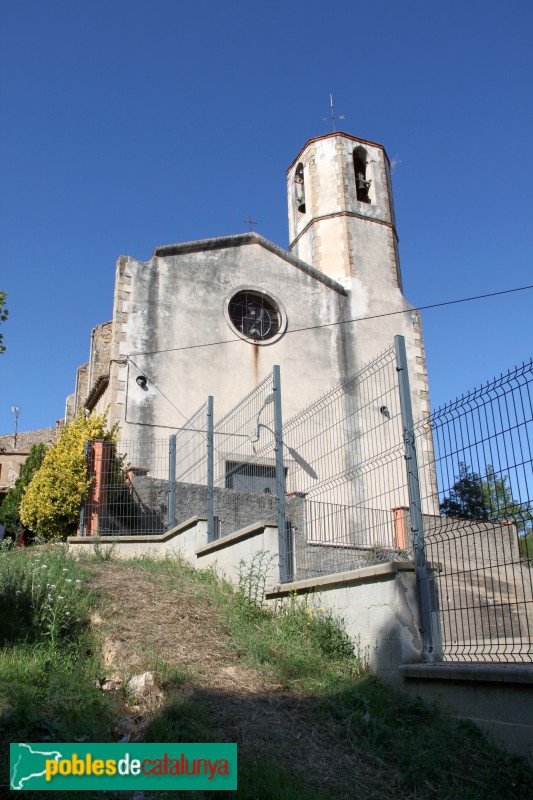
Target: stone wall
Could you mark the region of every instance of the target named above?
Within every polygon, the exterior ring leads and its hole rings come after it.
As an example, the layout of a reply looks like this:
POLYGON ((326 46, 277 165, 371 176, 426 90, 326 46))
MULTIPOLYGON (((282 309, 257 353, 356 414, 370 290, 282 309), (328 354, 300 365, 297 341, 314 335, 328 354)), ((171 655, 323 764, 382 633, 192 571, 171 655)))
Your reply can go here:
POLYGON ((75 396, 73 412, 73 416, 76 416, 83 407, 89 392, 89 362, 88 362, 79 366, 76 375, 75 396))
MULTIPOLYGON (((306 540, 306 499, 295 495, 286 498, 286 520, 290 531, 289 538, 291 573, 302 580, 363 567, 376 563, 399 560, 398 550, 391 548, 377 548, 349 545, 310 543, 306 540)), ((168 530, 168 481, 142 475, 132 475, 129 485, 108 488, 106 507, 98 511, 98 535, 129 535, 137 533, 160 534, 168 530)), ((230 536, 235 532, 268 519, 277 524, 277 502, 274 494, 250 492, 214 487, 215 534, 217 538, 230 536)), ((207 486, 177 481, 175 499, 175 525, 179 525, 191 517, 203 517, 207 515, 207 486)))
MULTIPOLYGON (((25 431, 21 431, 17 433, 17 451, 28 452, 32 445, 42 443, 47 444, 52 444, 56 439, 57 426, 51 426, 47 428, 25 431)), ((0 450, 10 451, 14 450, 14 434, 5 434, 0 436, 0 450)))
POLYGON ((50 446, 56 439, 58 426, 48 428, 17 432, 16 451, 14 447, 14 434, 0 435, 0 501, 4 497, 8 490, 13 487, 20 474, 22 467, 25 462, 31 447, 35 444, 43 443, 50 446))
MULTIPOLYGON (((138 531, 161 533, 168 529, 168 481, 155 479, 147 476, 134 475, 131 479, 131 489, 118 487, 109 492, 106 511, 100 514, 99 532, 104 535, 122 532, 126 535, 138 531)), ((219 534, 224 536, 265 518, 275 519, 277 514, 275 497, 268 494, 262 494, 219 488, 215 488, 214 493, 215 516, 217 517, 219 534)), ((194 516, 205 516, 207 512, 207 486, 185 483, 176 483, 176 509, 175 524, 177 525, 194 516)))
POLYGON ((111 357, 112 335, 112 329, 113 323, 110 321, 97 325, 94 329, 92 335, 91 349, 89 366, 89 389, 93 388, 99 378, 107 376, 109 369, 109 362, 111 357))

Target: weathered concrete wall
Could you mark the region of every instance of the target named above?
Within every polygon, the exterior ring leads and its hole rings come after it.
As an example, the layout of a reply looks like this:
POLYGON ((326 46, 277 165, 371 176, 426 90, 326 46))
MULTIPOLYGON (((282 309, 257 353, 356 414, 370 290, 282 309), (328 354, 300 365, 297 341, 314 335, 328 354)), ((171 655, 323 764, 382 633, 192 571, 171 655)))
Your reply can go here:
POLYGON ((76 397, 76 393, 74 392, 67 396, 65 404, 65 416, 64 420, 66 423, 70 422, 73 418, 75 414, 76 397))
POLYGON ((207 520, 195 517, 186 521, 169 532, 157 535, 132 535, 96 537, 83 536, 69 537, 67 541, 69 550, 73 555, 88 554, 96 550, 105 553, 111 551, 114 557, 124 559, 146 556, 154 558, 163 558, 178 554, 193 562, 196 549, 207 542, 207 520))
POLYGON ((361 655, 367 660, 371 670, 388 682, 398 686, 400 682, 398 669, 401 664, 419 661, 421 652, 420 625, 416 600, 414 566, 411 562, 390 562, 325 577, 309 579, 271 587, 267 591, 266 597, 270 601, 289 596, 295 592, 302 595, 312 593, 313 603, 332 612, 344 621, 346 631, 361 650, 361 655))
POLYGON ((343 288, 255 234, 159 248, 147 265, 132 258, 121 258, 117 265, 116 329, 121 328, 120 342, 114 340, 114 358, 136 352, 135 365, 116 377, 121 381, 113 411, 124 418, 122 438, 135 438, 140 423, 151 425, 153 437, 164 436, 169 426, 179 427, 188 416, 212 393, 215 397, 215 414, 217 418, 230 409, 277 364, 283 364, 284 414, 291 414, 339 381, 343 374, 341 335, 337 326, 322 328, 316 326, 341 319, 346 301, 343 288), (288 325, 312 330, 255 343, 239 337, 227 314, 227 306, 232 296, 244 288, 264 293, 275 301, 281 312, 283 329, 288 325), (134 381, 141 372, 150 381, 144 390, 134 381), (197 346, 209 341, 228 342, 212 348, 197 346))
POLYGON ((437 562, 442 561, 452 569, 477 570, 499 565, 503 566, 520 560, 516 525, 511 522, 499 522, 457 518, 445 516, 423 515, 424 530, 428 559, 437 562))
POLYGON ((400 667, 403 689, 413 696, 419 697, 430 703, 437 703, 447 715, 459 721, 466 720, 473 722, 479 727, 498 745, 529 759, 533 766, 533 668, 530 663, 503 665, 480 665, 472 664, 430 665, 414 664, 400 667))
MULTIPOLYGON (((131 479, 131 488, 124 487, 119 491, 110 492, 105 509, 99 511, 98 532, 99 536, 139 534, 143 532, 157 534, 166 532, 168 525, 168 481, 135 475, 131 479)), ((362 567, 377 561, 395 560, 397 556, 391 548, 372 548, 308 543, 306 539, 305 512, 305 499, 298 497, 286 497, 286 520, 291 526, 294 564, 298 578, 308 578, 362 567)), ((263 520, 270 519, 274 525, 277 519, 277 502, 275 496, 263 493, 243 491, 214 487, 214 506, 218 534, 221 538, 245 528, 256 526, 263 520)), ((178 482, 176 486, 175 505, 175 524, 180 525, 189 518, 206 516, 207 510, 207 486, 178 482)))
MULTIPOLYGON (((216 487, 214 491, 214 502, 215 514, 219 522, 220 535, 225 535, 266 518, 276 518, 276 499, 273 495, 225 489, 216 487)), ((134 476, 132 480, 132 500, 146 514, 157 514, 161 522, 161 530, 166 530, 168 522, 168 482, 164 480, 155 480, 149 477, 134 476)), ((178 482, 176 486, 176 525, 193 516, 204 516, 207 512, 207 486, 178 482)))
POLYGON ((278 527, 269 521, 259 521, 259 522, 204 546, 196 550, 197 561, 196 566, 201 569, 211 567, 215 569, 218 575, 225 578, 234 585, 238 585, 241 564, 246 573, 246 567, 252 566, 254 556, 265 553, 264 576, 268 583, 272 583, 278 579, 279 573, 279 558, 278 527))

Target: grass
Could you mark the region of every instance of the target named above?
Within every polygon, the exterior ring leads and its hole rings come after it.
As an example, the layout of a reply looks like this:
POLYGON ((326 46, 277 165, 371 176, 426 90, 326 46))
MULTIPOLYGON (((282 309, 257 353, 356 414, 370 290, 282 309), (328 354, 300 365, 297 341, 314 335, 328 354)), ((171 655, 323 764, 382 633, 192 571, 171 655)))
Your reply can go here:
POLYGON ((510 756, 490 744, 475 725, 468 723, 454 724, 434 707, 399 693, 372 676, 367 676, 362 680, 324 698, 320 710, 322 720, 335 719, 342 738, 359 753, 369 755, 388 767, 396 782, 398 796, 402 797, 414 791, 416 797, 436 796, 449 800, 493 800, 527 796, 533 787, 532 772, 524 760, 510 756))
POLYGON ((529 559, 533 563, 533 533, 531 532, 526 535, 519 537, 518 541, 519 545, 520 556, 525 559, 529 559))
MULTIPOLYGON (((361 677, 366 671, 364 660, 343 629, 342 621, 335 618, 329 611, 318 606, 311 597, 303 599, 292 595, 285 603, 280 603, 275 611, 263 605, 262 598, 250 584, 247 573, 241 578, 239 591, 235 591, 227 582, 218 578, 212 570, 197 571, 185 564, 178 565, 173 558, 157 560, 139 558, 134 561, 138 569, 160 575, 169 587, 179 591, 180 576, 188 581, 187 590, 191 592, 191 581, 197 599, 207 600, 211 605, 219 610, 238 657, 250 666, 264 670, 285 689, 305 691, 324 690, 342 685, 345 680, 361 677)), ((255 563, 252 567, 258 581, 262 581, 260 568, 255 563)))
MULTIPOLYGON (((173 586, 186 576, 191 578, 201 598, 207 599, 222 615, 238 656, 250 665, 263 670, 280 682, 282 688, 311 701, 309 712, 318 725, 333 728, 339 740, 361 759, 371 765, 380 786, 379 775, 386 776, 386 784, 394 784, 396 797, 424 798, 436 795, 442 800, 499 800, 503 798, 522 798, 533 791, 532 771, 527 763, 492 746, 474 725, 468 723, 456 724, 434 707, 395 691, 369 674, 361 654, 349 643, 340 622, 310 599, 291 598, 274 613, 262 606, 261 599, 245 579, 237 593, 211 571, 197 572, 182 564, 178 570, 172 560, 153 561, 138 559, 137 567, 159 575, 173 586)), ((361 798, 381 797, 380 789, 371 785, 361 789, 361 798)), ((198 713, 198 702, 186 706, 186 719, 198 713)), ((258 573, 255 563, 250 572, 258 573)), ((359 797, 354 788, 353 798, 359 797)))
MULTIPOLYGON (((241 800, 339 800, 376 800, 388 796, 421 800, 436 796, 443 800, 495 800, 526 797, 533 793, 533 782, 528 764, 493 747, 473 725, 455 725, 435 708, 397 693, 370 675, 360 654, 344 633, 342 623, 310 598, 292 597, 274 611, 263 606, 261 586, 265 563, 242 567, 240 591, 236 591, 210 571, 197 572, 175 559, 156 561, 144 558, 128 563, 128 569, 154 586, 212 610, 231 645, 234 661, 264 673, 275 688, 259 699, 271 709, 277 702, 280 712, 266 738, 269 747, 252 754, 243 747, 239 761, 239 790, 231 795, 241 800), (303 752, 314 770, 296 769, 303 752), (308 737, 311 749, 302 748, 302 737, 308 737)), ((92 576, 109 567, 99 556, 88 562, 73 562, 59 545, 0 553, 0 732, 3 741, 90 742, 117 741, 114 724, 129 701, 123 693, 102 692, 99 687, 105 673, 99 658, 99 647, 88 622, 91 612, 110 613, 109 601, 87 588, 92 576)), ((224 741, 224 730, 215 713, 221 702, 230 702, 236 716, 255 713, 249 695, 221 697, 221 692, 200 685, 195 671, 170 659, 164 648, 139 640, 137 645, 153 672, 165 702, 143 720, 142 739, 148 742, 224 741)), ((215 792, 187 792, 183 797, 206 799, 220 795, 215 792)), ((1 783, 7 787, 7 760, 3 754, 1 783)), ((78 792, 55 793, 54 797, 76 800, 78 792)), ((176 792, 157 792, 161 800, 177 797, 176 792)), ((119 798, 125 794, 101 792, 98 797, 119 798)), ((113 614, 119 613, 118 599, 113 597, 113 614)))
MULTIPOLYGON (((97 688, 102 668, 88 626, 90 608, 94 600, 87 588, 88 572, 83 566, 67 558, 65 548, 59 545, 20 550, 2 547, 0 558, 0 736, 1 742, 20 741, 64 742, 79 741, 109 741, 113 716, 113 708, 109 698, 97 688)), ((8 788, 8 752, 3 748, 0 763, 2 788, 8 788)))

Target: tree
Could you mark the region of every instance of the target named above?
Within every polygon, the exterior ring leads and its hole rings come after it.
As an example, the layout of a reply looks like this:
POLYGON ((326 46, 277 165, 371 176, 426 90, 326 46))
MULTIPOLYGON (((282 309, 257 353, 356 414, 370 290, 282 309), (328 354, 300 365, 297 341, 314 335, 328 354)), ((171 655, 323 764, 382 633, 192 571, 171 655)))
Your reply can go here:
MULTIPOLYGON (((8 311, 5 306, 6 295, 6 291, 0 291, 0 322, 6 322, 8 315, 8 311)), ((3 335, 0 331, 0 353, 5 352, 6 348, 3 344, 3 335)))
POLYGON ((450 490, 449 494, 440 505, 441 514, 448 516, 484 520, 489 518, 489 514, 481 477, 470 469, 465 463, 459 462, 459 476, 450 490))
POLYGON ((86 496, 91 484, 91 479, 87 475, 87 467, 85 457, 85 442, 91 440, 116 441, 117 429, 107 430, 106 420, 107 414, 98 415, 86 418, 82 411, 75 419, 64 427, 58 439, 46 454, 41 467, 34 475, 22 499, 20 506, 20 516, 22 523, 32 531, 49 539, 63 538, 75 532, 79 517, 81 505, 86 496))
POLYGON ((481 520, 499 520, 514 521, 520 536, 532 530, 533 515, 530 503, 520 503, 513 498, 507 475, 497 476, 493 466, 489 464, 486 467, 486 474, 484 478, 472 470, 464 463, 459 462, 459 476, 440 506, 441 514, 447 516, 481 520))
POLYGON ((520 503, 513 498, 512 492, 508 484, 508 478, 505 474, 499 479, 490 463, 486 468, 486 474, 483 484, 483 491, 489 519, 505 519, 514 521, 521 536, 531 530, 533 519, 532 509, 529 503, 520 503))
POLYGON ((41 443, 32 445, 27 458, 22 467, 20 475, 15 484, 8 492, 0 508, 0 521, 5 527, 8 533, 15 535, 22 525, 19 514, 19 509, 22 498, 33 476, 41 466, 47 450, 47 446, 41 443))

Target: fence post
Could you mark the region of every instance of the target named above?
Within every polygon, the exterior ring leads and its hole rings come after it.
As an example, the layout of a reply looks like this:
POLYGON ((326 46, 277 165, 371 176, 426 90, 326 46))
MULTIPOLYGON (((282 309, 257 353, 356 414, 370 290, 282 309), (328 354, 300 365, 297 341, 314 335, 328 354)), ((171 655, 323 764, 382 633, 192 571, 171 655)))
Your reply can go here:
MULTIPOLYGON (((82 503, 80 511, 79 532, 80 537, 85 535, 85 526, 86 504, 86 497, 82 503)), ((87 440, 84 446, 84 455, 86 474, 88 470, 88 461, 89 441, 87 440)))
POLYGON ((168 494, 168 513, 167 530, 171 530, 176 524, 176 434, 169 435, 169 471, 168 494))
POLYGON ((275 463, 277 498, 278 535, 279 549, 279 567, 280 583, 288 582, 291 570, 289 560, 289 547, 285 508, 285 473, 283 459, 282 412, 281 382, 279 365, 274 365, 273 370, 274 418, 275 446, 275 463))
POLYGON ((208 519, 207 526, 207 542, 215 541, 214 497, 214 419, 213 421, 214 405, 213 396, 208 396, 207 407, 207 515, 208 519))
POLYGON ((396 366, 399 378, 400 403, 404 436, 410 517, 415 564, 416 585, 421 619, 423 648, 422 659, 427 662, 437 661, 442 651, 439 623, 439 616, 435 581, 431 567, 426 561, 419 477, 410 389, 405 342, 404 336, 395 336, 396 366))

